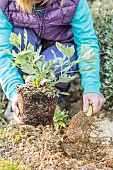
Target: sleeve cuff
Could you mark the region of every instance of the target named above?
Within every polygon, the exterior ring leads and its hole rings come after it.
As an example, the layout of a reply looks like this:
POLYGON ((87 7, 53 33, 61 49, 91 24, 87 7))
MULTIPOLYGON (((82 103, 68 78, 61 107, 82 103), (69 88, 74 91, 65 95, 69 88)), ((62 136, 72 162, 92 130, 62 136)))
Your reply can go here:
POLYGON ((17 89, 15 88, 10 94, 8 98, 10 101, 14 101, 13 100, 18 98, 17 89))
POLYGON ((89 85, 85 87, 83 93, 83 95, 87 93, 96 93, 102 96, 104 95, 100 92, 100 87, 96 85, 89 85))

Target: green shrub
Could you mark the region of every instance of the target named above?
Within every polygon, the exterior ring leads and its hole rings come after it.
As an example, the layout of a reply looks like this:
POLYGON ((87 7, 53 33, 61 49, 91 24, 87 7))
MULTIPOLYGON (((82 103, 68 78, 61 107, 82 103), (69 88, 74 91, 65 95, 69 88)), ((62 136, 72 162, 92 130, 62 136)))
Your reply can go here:
POLYGON ((113 110, 113 0, 107 0, 109 1, 103 0, 98 0, 92 1, 90 0, 91 9, 93 17, 96 33, 99 39, 99 43, 101 51, 101 76, 102 86, 101 90, 107 100, 105 104, 105 108, 113 110))
POLYGON ((20 164, 16 162, 13 162, 7 161, 2 158, 0 158, 0 170, 26 170, 25 166, 20 164))

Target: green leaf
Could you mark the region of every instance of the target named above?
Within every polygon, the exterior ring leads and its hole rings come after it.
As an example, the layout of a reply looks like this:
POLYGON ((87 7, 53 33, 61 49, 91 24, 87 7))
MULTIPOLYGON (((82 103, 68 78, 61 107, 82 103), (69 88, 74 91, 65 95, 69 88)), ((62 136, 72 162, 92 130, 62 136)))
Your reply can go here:
POLYGON ((46 60, 44 64, 43 62, 42 68, 42 72, 44 72, 46 67, 46 60))
POLYGON ((26 65, 22 65, 21 68, 22 71, 29 74, 30 75, 35 74, 36 71, 31 65, 27 64, 26 65))
MULTIPOLYGON (((84 55, 84 53, 90 50, 91 50, 91 48, 89 44, 82 44, 81 47, 81 55, 84 55)), ((93 52, 93 49, 92 50, 93 52)))
POLYGON ((71 67, 69 66, 66 67, 60 71, 61 73, 61 71, 64 72, 68 72, 69 71, 71 67))
POLYGON ((90 67, 85 66, 82 68, 83 69, 79 71, 81 72, 94 70, 96 68, 92 66, 90 67))
POLYGON ((40 60, 36 62, 36 65, 40 73, 42 70, 42 62, 40 60))
POLYGON ((61 79, 61 82, 67 83, 68 82, 74 80, 76 76, 59 76, 59 79, 61 79))
POLYGON ((59 51, 64 55, 70 58, 71 57, 74 55, 75 51, 74 46, 68 47, 68 44, 67 46, 59 43, 57 42, 56 41, 56 46, 59 51))
POLYGON ((59 124, 57 123, 54 124, 54 129, 57 130, 59 129, 59 124))
POLYGON ((50 71, 51 73, 51 68, 53 67, 54 68, 53 64, 53 60, 49 60, 47 63, 46 70, 50 71))
POLYGON ((16 50, 12 50, 12 56, 16 58, 18 54, 14 51, 16 50))
POLYGON ((17 56, 18 57, 20 57, 27 58, 29 54, 30 56, 31 52, 32 51, 30 51, 26 50, 28 51, 23 51, 18 53, 17 56))
POLYGON ((37 60, 41 60, 39 59, 43 56, 41 55, 40 55, 36 53, 35 53, 33 62, 34 64, 37 60))
POLYGON ((9 37, 10 42, 13 46, 17 47, 18 50, 21 51, 21 48, 22 40, 20 32, 18 35, 12 32, 10 35, 10 39, 9 37))
POLYGON ((72 47, 67 47, 67 51, 66 56, 68 57, 72 57, 74 55, 75 51, 75 50, 74 46, 70 46, 72 47))
POLYGON ((32 81, 34 81, 36 78, 36 76, 27 76, 25 80, 26 83, 32 81))
POLYGON ((22 39, 20 32, 17 37, 20 48, 21 47, 22 39))
POLYGON ((34 46, 30 43, 28 43, 27 50, 32 52, 33 54, 34 52, 34 46))
POLYGON ((68 122, 68 116, 69 118, 68 113, 69 112, 63 111, 61 111, 58 107, 55 111, 53 119, 54 125, 54 129, 56 130, 60 129, 60 130, 65 127, 67 122, 68 122))
POLYGON ((63 126, 63 128, 67 125, 65 123, 61 121, 60 123, 59 121, 59 126, 61 130, 63 126))
POLYGON ((52 49, 51 52, 52 52, 54 56, 54 60, 58 58, 57 57, 54 51, 52 49))
POLYGON ((78 64, 78 63, 82 60, 78 59, 74 61, 73 60, 72 65, 74 65, 78 64))
POLYGON ((46 83, 50 82, 50 80, 48 79, 43 79, 39 82, 41 83, 39 84, 43 86, 45 82, 46 83))
POLYGON ((81 47, 81 54, 79 58, 79 60, 85 62, 86 63, 90 63, 94 62, 95 59, 97 59, 97 53, 96 55, 93 51, 93 47, 92 49, 88 44, 83 44, 81 47))
POLYGON ((25 46, 24 50, 28 50, 27 49, 28 35, 26 29, 24 29, 24 46, 25 46))

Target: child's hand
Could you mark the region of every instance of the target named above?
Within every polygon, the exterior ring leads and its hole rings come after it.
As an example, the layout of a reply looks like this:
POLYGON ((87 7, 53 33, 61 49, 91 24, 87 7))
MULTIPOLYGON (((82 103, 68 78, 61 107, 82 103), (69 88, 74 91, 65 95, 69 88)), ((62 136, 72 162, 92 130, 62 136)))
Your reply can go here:
POLYGON ((16 121, 21 124, 22 124, 24 123, 20 121, 18 116, 19 114, 18 101, 18 99, 16 99, 12 101, 12 109, 14 113, 13 116, 16 121))
POLYGON ((84 95, 83 98, 83 111, 86 112, 87 112, 90 104, 92 104, 93 108, 93 114, 94 114, 98 113, 105 102, 106 101, 104 97, 96 93, 88 93, 84 95))

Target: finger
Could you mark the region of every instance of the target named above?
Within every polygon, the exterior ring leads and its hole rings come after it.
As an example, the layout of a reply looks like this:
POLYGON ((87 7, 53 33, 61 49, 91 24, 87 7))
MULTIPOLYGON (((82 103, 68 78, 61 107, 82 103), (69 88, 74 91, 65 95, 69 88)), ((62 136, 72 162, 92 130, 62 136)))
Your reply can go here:
POLYGON ((23 122, 19 120, 19 118, 15 115, 17 114, 13 113, 13 116, 17 123, 18 122, 20 124, 25 124, 23 122))
POLYGON ((13 102, 15 103, 12 103, 12 108, 13 112, 17 115, 19 115, 19 110, 17 102, 13 102))
POLYGON ((106 100, 103 98, 102 99, 101 97, 100 102, 99 110, 101 110, 102 107, 106 100))
POLYGON ((93 114, 95 114, 99 112, 101 107, 100 106, 100 101, 97 102, 92 104, 93 106, 93 114))
POLYGON ((86 112, 88 111, 89 105, 89 100, 88 99, 84 99, 83 102, 83 111, 86 112))
POLYGON ((102 104, 103 106, 106 101, 106 99, 104 98, 102 98, 102 104))

